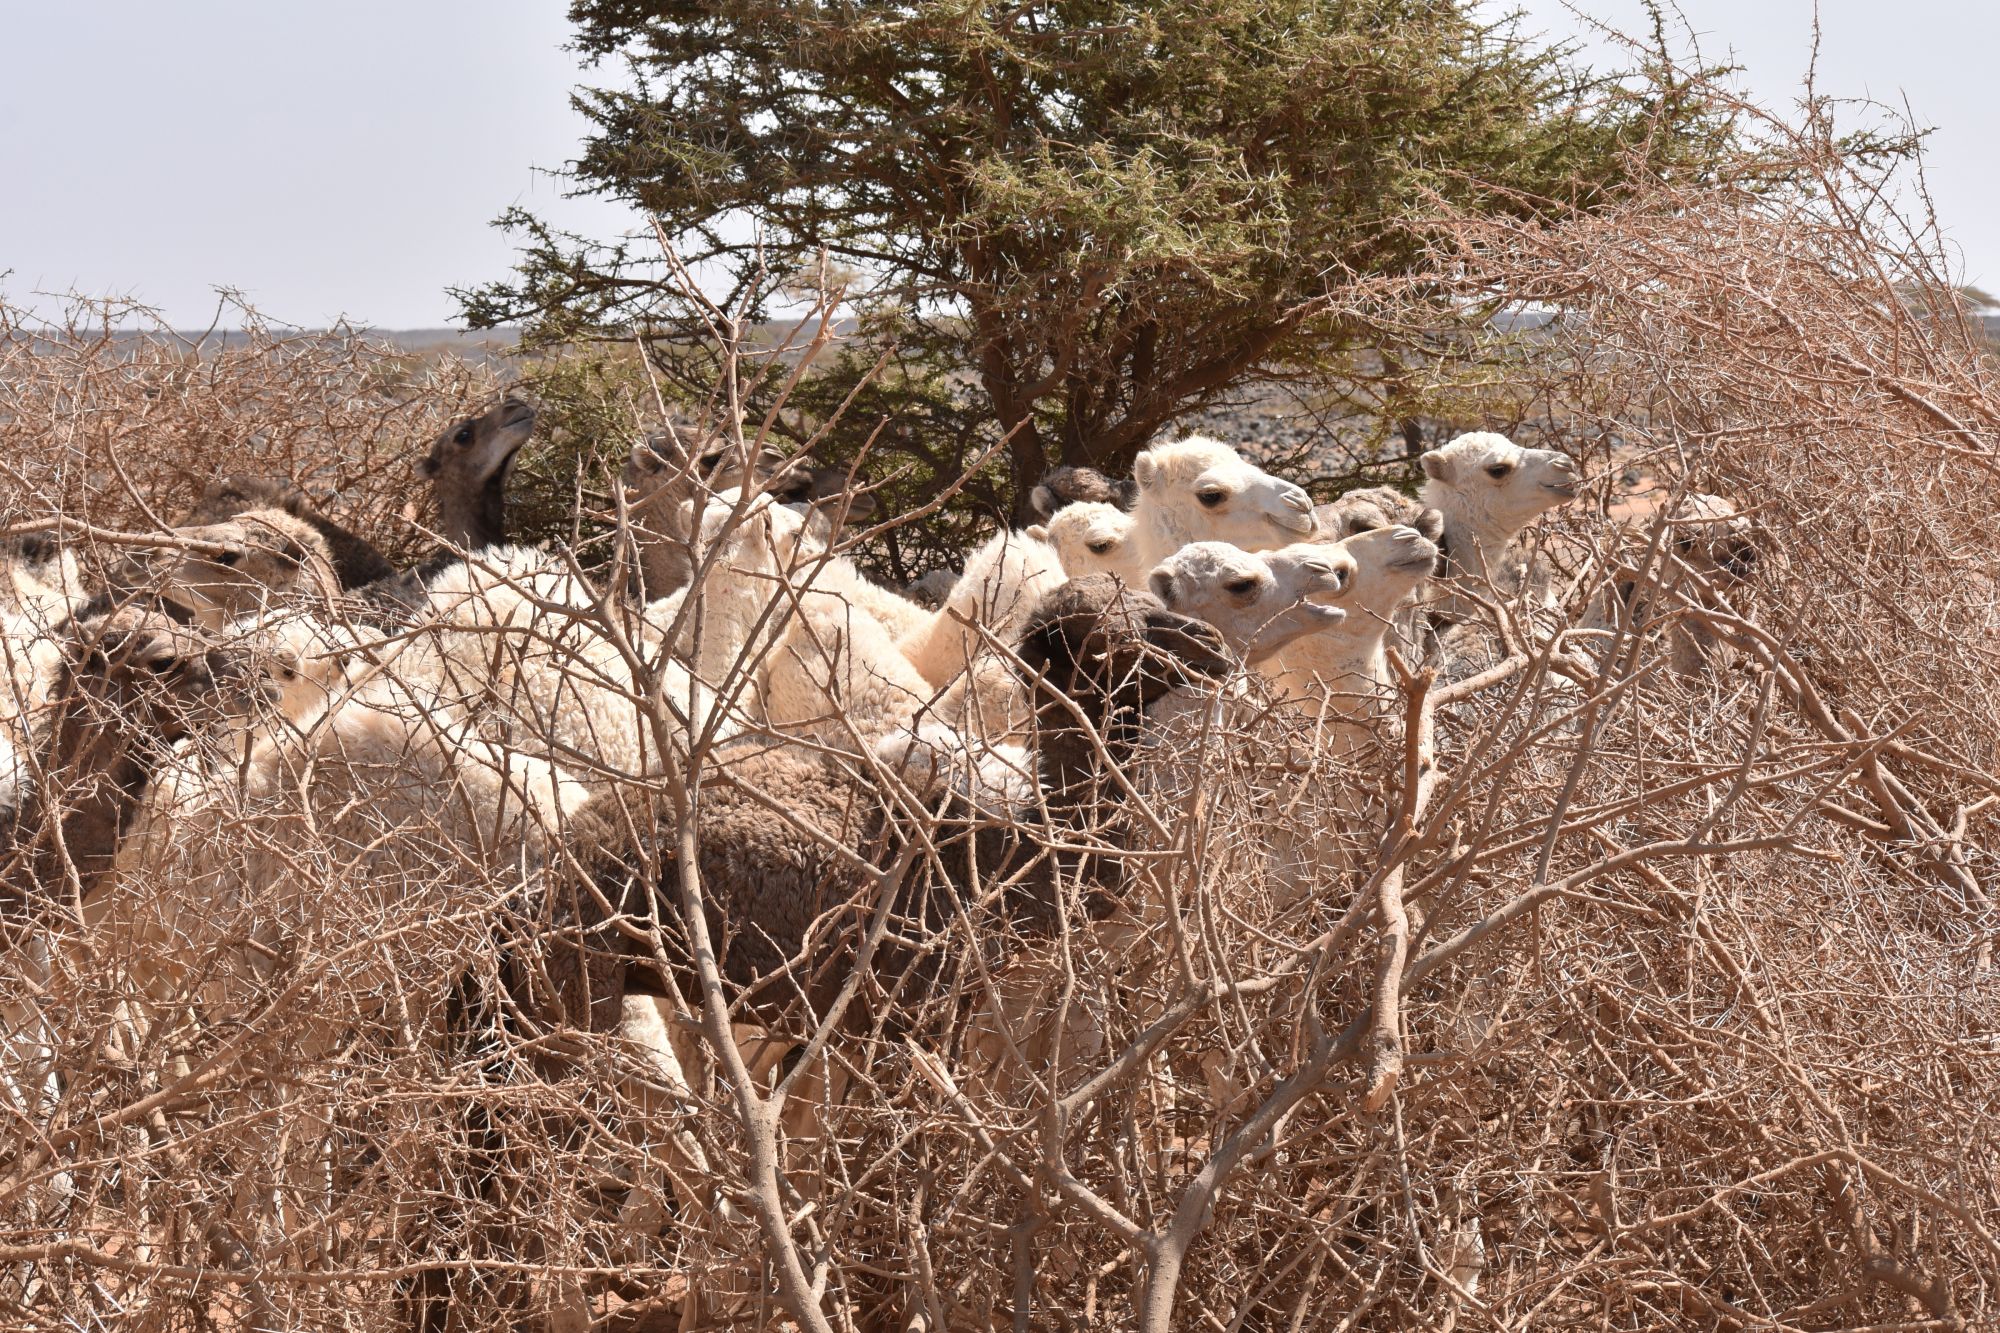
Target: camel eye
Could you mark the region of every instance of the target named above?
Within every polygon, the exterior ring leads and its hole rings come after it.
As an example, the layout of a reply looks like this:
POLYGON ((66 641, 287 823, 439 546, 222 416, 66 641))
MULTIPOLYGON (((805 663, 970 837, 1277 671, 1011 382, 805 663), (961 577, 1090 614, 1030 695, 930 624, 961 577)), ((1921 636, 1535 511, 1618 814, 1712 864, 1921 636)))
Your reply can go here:
POLYGON ((1354 535, 1375 530, 1382 525, 1368 518, 1353 518, 1348 521, 1348 535, 1354 535))
POLYGON ((1254 577, 1243 577, 1231 581, 1224 585, 1225 591, 1233 597, 1241 598, 1251 595, 1257 590, 1258 582, 1254 577))
POLYGON ((1220 506, 1228 497, 1228 491, 1217 489, 1197 492, 1197 499, 1203 507, 1212 509, 1220 506))
POLYGON ((171 673, 180 665, 180 658, 172 653, 148 659, 143 665, 145 669, 154 674, 163 676, 171 673))
POLYGON ((470 420, 461 424, 452 436, 453 442, 461 446, 467 446, 471 444, 475 433, 474 425, 470 420))
POLYGON ((1103 555, 1109 552, 1115 544, 1110 540, 1087 542, 1087 548, 1092 554, 1103 555))
POLYGON ((1513 465, 1509 463, 1496 463, 1488 465, 1485 469, 1487 475, 1497 480, 1505 478, 1513 469, 1513 465))
POLYGON ((226 568, 233 568, 239 564, 242 558, 242 552, 235 550, 227 550, 215 556, 216 563, 226 568))

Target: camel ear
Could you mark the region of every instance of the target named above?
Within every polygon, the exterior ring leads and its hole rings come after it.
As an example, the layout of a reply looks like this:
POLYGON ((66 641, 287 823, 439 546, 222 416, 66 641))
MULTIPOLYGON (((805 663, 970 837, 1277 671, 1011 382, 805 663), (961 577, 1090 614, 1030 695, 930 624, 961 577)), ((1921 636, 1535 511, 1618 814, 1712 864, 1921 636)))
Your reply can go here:
POLYGON ((1442 540, 1445 524, 1444 517, 1440 510, 1425 507, 1417 516, 1412 525, 1426 539, 1436 542, 1442 540))
POLYGON ((1171 607, 1173 603, 1173 578, 1167 571, 1155 569, 1148 577, 1148 586, 1154 596, 1158 598, 1162 604, 1171 607))
POLYGON ((1038 541, 1047 542, 1049 538, 1048 529, 1039 523, 1028 527, 1024 531, 1025 536, 1038 541))
POLYGON ((1425 474, 1430 478, 1446 485, 1451 484, 1453 472, 1452 461, 1435 450, 1422 455, 1419 460, 1425 474))
POLYGON ((1138 490, 1142 492, 1156 487, 1162 479, 1161 475, 1162 469, 1158 461, 1149 454, 1140 454, 1134 461, 1134 481, 1138 490))
POLYGON ((1039 483, 1032 489, 1029 502, 1031 510, 1039 517, 1044 519, 1051 518, 1056 508, 1056 498, 1049 487, 1039 483))

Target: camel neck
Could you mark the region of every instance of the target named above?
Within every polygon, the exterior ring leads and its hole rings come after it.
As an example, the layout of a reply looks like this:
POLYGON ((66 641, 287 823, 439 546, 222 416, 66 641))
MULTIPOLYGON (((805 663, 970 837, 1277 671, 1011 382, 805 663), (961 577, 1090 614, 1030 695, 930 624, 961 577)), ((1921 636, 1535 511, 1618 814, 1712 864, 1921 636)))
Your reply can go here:
POLYGON ((1122 768, 1128 764, 1139 733, 1142 717, 1138 709, 1119 707, 1096 712, 1085 709, 1096 731, 1095 738, 1081 726, 1063 698, 1046 698, 1039 709, 1037 731, 1038 767, 1046 800, 1051 810, 1069 811, 1093 802, 1099 792, 1105 761, 1122 768))
POLYGON ((1492 583, 1500 579, 1506 568, 1506 553, 1518 531, 1506 529, 1482 506, 1471 503, 1461 491, 1433 482, 1424 487, 1420 501, 1426 506, 1438 510, 1445 521, 1439 544, 1442 557, 1452 573, 1492 583))
POLYGON ((73 867, 82 897, 87 899, 113 868, 121 836, 130 828, 153 772, 124 726, 100 724, 67 707, 50 740, 47 760, 33 796, 20 813, 18 826, 29 847, 8 872, 8 897, 17 903, 60 896, 73 867))
POLYGON ((440 534, 448 542, 461 549, 475 551, 506 545, 508 538, 505 509, 506 469, 503 468, 470 496, 447 490, 440 489, 436 497, 440 534))

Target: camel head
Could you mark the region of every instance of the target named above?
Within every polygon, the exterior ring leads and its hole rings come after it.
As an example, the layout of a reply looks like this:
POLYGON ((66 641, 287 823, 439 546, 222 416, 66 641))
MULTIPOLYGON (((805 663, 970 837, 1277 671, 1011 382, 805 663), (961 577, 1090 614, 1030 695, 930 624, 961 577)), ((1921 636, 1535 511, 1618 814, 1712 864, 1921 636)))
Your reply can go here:
POLYGON ((1717 573, 1735 582, 1748 578, 1754 573, 1762 559, 1762 545, 1769 535, 1753 520, 1743 515, 1736 505, 1722 497, 1702 492, 1687 496, 1673 517, 1676 555, 1701 571, 1717 573))
POLYGON ((1137 559, 1134 516, 1109 502, 1081 501, 1062 505, 1045 524, 1027 528, 1028 535, 1039 537, 1054 546, 1065 570, 1072 578, 1090 573, 1111 573, 1136 586, 1144 572, 1137 559))
MULTIPOLYGON (((1094 724, 1108 724, 1116 714, 1136 715, 1172 688, 1228 674, 1236 663, 1221 635, 1212 626, 1168 608, 1152 593, 1128 587, 1111 575, 1093 574, 1064 583, 1046 595, 1032 615, 1018 655, 1025 668, 1039 679, 1043 692, 1058 692, 1075 701, 1094 724)), ((1059 705, 1042 711, 1061 724, 1068 712, 1059 705)))
POLYGON ((1434 540, 1442 535, 1443 515, 1388 487, 1370 487, 1347 492, 1332 502, 1315 507, 1323 541, 1337 541, 1367 531, 1400 525, 1413 526, 1434 540))
POLYGON ((782 503, 802 513, 829 544, 848 527, 867 524, 879 511, 880 505, 875 494, 864 486, 848 466, 830 465, 807 468, 794 466, 774 476, 766 485, 766 490, 782 503))
POLYGON ((754 483, 769 489, 811 484, 811 475, 796 467, 787 453, 773 442, 759 447, 747 439, 741 446, 727 433, 701 434, 689 423, 672 424, 641 439, 634 447, 620 475, 629 507, 636 511, 656 504, 681 502, 704 490, 713 493, 754 483))
POLYGON ((1451 520, 1467 522, 1484 537, 1510 540, 1542 514, 1574 499, 1580 481, 1573 462, 1556 451, 1520 447, 1496 432, 1475 432, 1460 435, 1447 444, 1423 454, 1420 461, 1428 480, 1423 491, 1423 503, 1444 511, 1451 520))
POLYGON ((1067 506, 1086 503, 1101 503, 1129 512, 1137 501, 1137 483, 1129 479, 1114 479, 1093 468, 1062 466, 1049 470, 1031 493, 1030 504, 1036 515, 1047 521, 1067 506))
POLYGON ((1629 533, 1639 536, 1666 511, 1674 553, 1695 570, 1733 580, 1749 577, 1764 557, 1764 530, 1719 494, 1696 492, 1675 498, 1673 485, 1646 471, 1634 485, 1625 478, 1635 474, 1631 465, 1621 475, 1603 514, 1629 533))
POLYGON ((1201 542, 1182 547, 1148 575, 1148 587, 1165 606, 1210 624, 1248 662, 1260 661, 1302 635, 1328 629, 1345 619, 1346 611, 1323 600, 1341 597, 1356 569, 1353 559, 1336 544, 1300 543, 1259 555, 1222 542, 1201 542))
POLYGON ((434 480, 447 479, 466 494, 476 493, 495 481, 503 481, 519 452, 533 434, 538 411, 531 403, 510 394, 486 411, 456 421, 440 435, 418 467, 419 475, 434 480))
POLYGON ((295 513, 306 501, 302 493, 287 483, 273 479, 239 474, 232 474, 212 482, 203 489, 195 506, 177 526, 207 526, 223 522, 253 510, 280 509, 295 513))
MULTIPOLYGON (((1351 614, 1374 625, 1383 625, 1396 608, 1435 573, 1441 557, 1435 530, 1429 533, 1401 524, 1367 530, 1342 540, 1338 545, 1352 558, 1356 570, 1348 603, 1351 614)), ((1437 511, 1428 510, 1423 512, 1434 517, 1437 511)))
POLYGON ((311 614, 287 610, 252 621, 240 621, 231 627, 232 648, 242 653, 248 669, 263 674, 279 715, 290 725, 304 727, 319 717, 351 686, 366 663, 353 638, 311 614))
POLYGON ((1311 500, 1302 488, 1276 477, 1241 458, 1231 446, 1206 437, 1193 436, 1147 449, 1135 459, 1134 472, 1140 492, 1135 506, 1142 532, 1142 558, 1152 564, 1191 541, 1226 541, 1250 551, 1273 548, 1315 536, 1316 521, 1311 500))
POLYGON ((683 588, 692 576, 694 544, 708 514, 731 511, 745 486, 763 486, 785 471, 790 460, 774 446, 766 446, 752 457, 727 434, 701 435, 684 422, 649 435, 635 445, 621 473, 621 484, 632 526, 645 598, 655 599, 683 588))
POLYGON ((73 872, 85 894, 112 868, 118 845, 158 767, 182 741, 219 742, 225 738, 225 725, 246 719, 268 694, 239 663, 171 614, 171 604, 128 604, 74 618, 57 637, 60 662, 46 709, 43 758, 32 781, 16 782, 13 840, 33 848, 0 871, 9 891, 45 892, 73 872))
POLYGON ((1639 535, 1666 510, 1670 529, 1669 537, 1675 555, 1701 573, 1721 576, 1726 582, 1747 579, 1761 562, 1765 534, 1728 499, 1707 493, 1690 493, 1675 500, 1671 488, 1663 484, 1621 494, 1606 510, 1607 516, 1628 532, 1639 535))
POLYGON ((161 750, 243 716, 267 697, 265 686, 254 683, 238 658, 215 647, 198 629, 175 618, 167 609, 129 605, 74 623, 63 645, 63 668, 51 700, 79 725, 91 729, 104 738, 161 750))
POLYGON ((908 586, 904 591, 906 596, 917 605, 929 610, 935 610, 946 603, 959 578, 958 571, 947 569, 936 569, 927 573, 908 586))
POLYGON ((323 538, 310 525, 277 508, 250 511, 226 522, 176 530, 179 536, 214 547, 181 550, 162 584, 162 594, 188 609, 201 627, 214 630, 233 620, 262 612, 275 598, 304 589, 332 597, 339 588, 323 538))
POLYGON ((419 474, 430 481, 438 513, 438 531, 448 544, 467 550, 479 550, 507 543, 505 491, 514 461, 534 430, 538 413, 533 405, 510 394, 492 409, 457 421, 440 435, 418 467, 419 474))

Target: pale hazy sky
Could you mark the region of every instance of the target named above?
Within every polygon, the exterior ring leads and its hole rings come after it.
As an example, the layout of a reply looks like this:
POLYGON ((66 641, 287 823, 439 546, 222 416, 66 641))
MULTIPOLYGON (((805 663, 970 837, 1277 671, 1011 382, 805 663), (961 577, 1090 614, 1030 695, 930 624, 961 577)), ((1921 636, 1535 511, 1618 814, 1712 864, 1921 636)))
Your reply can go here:
MULTIPOLYGON (((0 295, 47 308, 33 293, 68 289, 139 297, 185 328, 208 322, 219 284, 242 288, 270 318, 314 326, 340 315, 388 329, 445 325, 455 308, 443 289, 504 274, 511 258, 507 238, 486 224, 516 202, 587 232, 615 234, 632 220, 601 202, 561 200, 557 183, 537 173, 572 157, 582 126, 565 99, 579 76, 560 0, 175 0, 0 0, 0 274, 0 295)), ((1929 174, 1941 213, 1973 279, 2000 281, 2000 188, 1993 165, 2000 120, 1987 66, 2000 46, 2000 5, 1939 0, 1823 0, 1820 84, 1828 94, 1910 102, 1920 120, 1936 126, 1929 174)), ((1807 62, 1812 0, 1682 0, 1682 8, 1711 60, 1732 54, 1749 68, 1743 83, 1768 102, 1793 98, 1807 62)), ((1528 30, 1568 36, 1580 27, 1561 0, 1525 0, 1528 30)), ((1644 26, 1641 0, 1581 0, 1582 10, 1634 31, 1644 26)))

